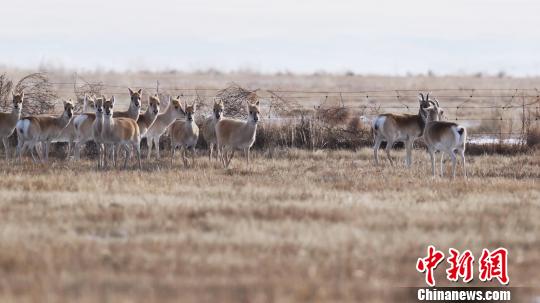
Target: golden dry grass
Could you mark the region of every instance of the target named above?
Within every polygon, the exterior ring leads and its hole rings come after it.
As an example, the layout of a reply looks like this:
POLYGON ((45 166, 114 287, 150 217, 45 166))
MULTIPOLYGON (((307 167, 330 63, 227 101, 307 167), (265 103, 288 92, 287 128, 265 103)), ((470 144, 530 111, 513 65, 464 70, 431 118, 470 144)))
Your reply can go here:
MULTIPOLYGON (((93 162, 85 161, 79 165, 57 160, 49 167, 31 164, 11 165, 2 162, 0 180, 0 302, 292 302, 351 301, 380 302, 396 301, 403 291, 399 286, 422 286, 424 279, 415 269, 416 258, 425 255, 426 245, 433 244, 443 250, 453 247, 461 250, 470 249, 479 257, 482 248, 506 247, 510 250, 509 266, 512 286, 536 286, 540 284, 539 262, 540 238, 540 156, 539 152, 512 156, 469 156, 470 179, 430 178, 426 152, 417 150, 413 155, 415 161, 413 169, 372 166, 371 150, 363 149, 358 152, 282 150, 255 154, 252 168, 235 159, 230 170, 224 170, 201 155, 193 169, 184 169, 179 159, 170 169, 168 160, 143 164, 143 171, 95 171, 93 162)), ((437 281, 444 285, 444 267, 437 269, 437 281)), ((403 152, 394 152, 396 156, 403 158, 403 152)))

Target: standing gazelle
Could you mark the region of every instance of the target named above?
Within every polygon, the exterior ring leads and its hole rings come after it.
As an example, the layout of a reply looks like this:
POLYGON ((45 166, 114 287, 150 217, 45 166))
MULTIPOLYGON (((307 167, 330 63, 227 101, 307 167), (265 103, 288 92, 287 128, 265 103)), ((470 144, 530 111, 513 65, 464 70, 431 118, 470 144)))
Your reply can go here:
POLYGON ((154 122, 150 127, 146 133, 145 136, 147 140, 148 152, 148 160, 151 157, 152 145, 156 148, 156 153, 158 160, 160 157, 159 142, 160 138, 165 132, 169 127, 176 119, 185 117, 185 113, 180 103, 180 95, 176 99, 170 98, 168 107, 164 112, 158 115, 154 122))
POLYGON ((70 122, 73 116, 73 104, 70 100, 63 102, 64 111, 61 115, 56 117, 52 116, 44 115, 24 117, 17 122, 16 127, 18 139, 17 153, 20 163, 22 154, 23 154, 26 148, 30 148, 34 161, 37 162, 34 151, 42 142, 45 148, 43 158, 46 163, 48 160, 49 150, 51 142, 53 141, 70 122))
POLYGON ((221 160, 225 168, 228 168, 236 149, 240 149, 244 150, 246 156, 247 164, 250 165, 250 149, 255 142, 257 126, 260 114, 259 105, 259 101, 253 101, 256 99, 256 95, 252 94, 247 104, 248 116, 247 120, 245 121, 234 119, 224 118, 217 122, 215 129, 217 138, 218 152, 221 156, 221 160))
MULTIPOLYGON (((432 121, 426 123, 423 138, 426 144, 431 160, 432 173, 435 177, 435 157, 434 153, 437 151, 441 151, 441 159, 440 168, 442 177, 444 173, 443 166, 443 161, 444 153, 447 153, 451 157, 452 163, 452 178, 455 178, 456 166, 456 151, 459 153, 463 167, 463 173, 464 177, 467 177, 466 168, 465 149, 467 133, 466 128, 455 123, 443 121, 432 121)), ((437 102, 431 106, 438 108, 438 102, 437 102)))
POLYGON ((127 111, 116 111, 114 114, 114 118, 130 118, 136 121, 138 118, 140 113, 141 103, 142 93, 142 89, 139 89, 139 90, 135 92, 130 88, 128 88, 130 96, 130 103, 129 107, 127 111))
POLYGON ((426 122, 433 121, 438 121, 443 112, 440 108, 433 106, 435 101, 429 100, 429 92, 424 100, 424 94, 420 93, 419 96, 420 109, 418 114, 382 114, 377 116, 374 120, 372 126, 374 137, 374 154, 376 166, 379 164, 378 151, 381 143, 386 140, 386 153, 391 164, 393 163, 390 152, 395 142, 404 142, 406 150, 406 164, 409 168, 412 163, 411 154, 414 141, 418 138, 422 136, 426 122), (424 120, 421 116, 425 108, 429 110, 428 121, 424 120))
POLYGON ((22 109, 22 105, 24 97, 24 92, 19 94, 12 94, 13 100, 12 98, 13 107, 11 113, 0 113, 0 136, 2 139, 5 151, 5 157, 7 161, 9 158, 9 138, 13 133, 20 118, 22 109))
POLYGON ((197 143, 199 135, 199 129, 194 120, 193 114, 194 115, 196 108, 195 102, 191 105, 185 104, 184 111, 186 116, 186 120, 177 120, 171 125, 169 133, 170 133, 172 150, 171 165, 172 166, 174 159, 176 148, 180 147, 185 168, 189 166, 187 155, 187 149, 191 150, 192 165, 195 161, 195 146, 197 143))
POLYGON ((153 96, 149 96, 148 101, 148 107, 144 114, 138 116, 137 123, 140 129, 141 137, 143 137, 155 121, 159 113, 160 109, 160 102, 159 98, 157 94, 153 96))
MULTIPOLYGON (((95 109, 95 97, 89 97, 85 95, 83 100, 83 104, 82 113, 78 114, 74 114, 73 118, 69 123, 60 133, 57 137, 53 139, 52 143, 67 143, 67 158, 69 158, 71 154, 75 141, 75 147, 77 147, 78 137, 75 125, 77 118, 87 113, 93 113, 95 109)), ((78 151, 75 148, 75 153, 78 151)))
POLYGON ((131 146, 136 151, 139 169, 141 169, 140 131, 136 121, 134 119, 121 117, 119 118, 113 118, 115 100, 114 96, 109 100, 105 101, 104 106, 104 118, 101 139, 105 144, 109 144, 112 146, 111 152, 113 152, 113 162, 115 161, 114 156, 115 145, 126 146, 126 157, 124 163, 124 170, 127 166, 127 163, 131 153, 131 146))
MULTIPOLYGON (((217 145, 217 141, 215 129, 215 125, 220 121, 223 116, 224 107, 223 100, 220 99, 220 101, 214 103, 212 116, 206 118, 203 123, 202 130, 202 134, 208 146, 209 150, 209 160, 211 160, 213 152, 214 147, 217 145)), ((219 155, 216 151, 216 160, 219 155)))

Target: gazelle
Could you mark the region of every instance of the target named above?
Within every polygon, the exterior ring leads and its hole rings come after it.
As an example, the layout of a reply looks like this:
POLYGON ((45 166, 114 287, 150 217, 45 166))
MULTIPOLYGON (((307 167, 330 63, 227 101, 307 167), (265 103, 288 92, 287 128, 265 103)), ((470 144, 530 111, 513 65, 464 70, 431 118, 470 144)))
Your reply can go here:
POLYGON ((156 151, 156 155, 158 159, 160 158, 159 147, 159 139, 176 119, 185 117, 185 113, 180 103, 180 95, 176 99, 170 98, 168 106, 164 113, 159 114, 154 122, 150 127, 146 133, 145 136, 147 140, 148 152, 148 160, 151 157, 152 145, 155 146, 156 151))
MULTIPOLYGON (((435 177, 435 151, 441 151, 441 163, 440 161, 441 177, 444 173, 443 162, 444 153, 446 153, 451 157, 452 163, 452 178, 455 178, 456 166, 456 151, 459 153, 463 167, 463 173, 464 177, 467 177, 466 168, 465 149, 467 134, 466 128, 455 123, 443 121, 432 121, 426 123, 423 138, 426 144, 431 159, 432 173, 435 177)), ((435 101, 436 103, 431 106, 438 108, 438 101, 435 101)))
POLYGON ((136 121, 137 121, 138 118, 140 113, 141 103, 142 93, 142 89, 139 89, 139 90, 135 92, 130 88, 128 88, 130 96, 130 105, 127 111, 118 111, 114 113, 114 117, 117 118, 123 117, 124 118, 130 118, 136 121))
POLYGON ((74 151, 74 158, 78 161, 80 158, 80 151, 83 145, 92 140, 94 140, 94 123, 96 118, 101 114, 102 118, 103 108, 103 104, 105 100, 105 96, 103 96, 94 100, 94 112, 87 112, 77 115, 73 119, 73 124, 75 131, 76 137, 74 151))
POLYGON ((155 121, 159 113, 160 107, 160 101, 157 94, 153 96, 149 96, 148 103, 148 107, 144 114, 139 116, 137 123, 140 129, 141 137, 143 137, 155 121))
POLYGON ((84 115, 86 113, 92 113, 95 109, 95 101, 93 97, 84 96, 82 112, 81 114, 74 114, 73 119, 69 123, 51 143, 58 143, 63 142, 68 143, 67 157, 69 158, 73 149, 73 142, 76 146, 78 136, 74 125, 76 120, 80 115, 84 115))
POLYGON ((435 103, 429 99, 429 92, 424 100, 424 94, 420 93, 419 96, 420 109, 418 114, 382 114, 377 116, 374 120, 372 126, 374 137, 374 154, 376 166, 379 164, 378 151, 381 143, 386 140, 386 153, 391 164, 393 163, 390 152, 395 142, 404 142, 406 150, 406 164, 409 168, 412 163, 411 154, 414 141, 418 138, 422 136, 424 129, 426 123, 430 121, 438 121, 443 112, 440 108, 432 106, 435 103), (429 109, 428 121, 424 120, 421 115, 425 109, 429 109))
POLYGON ((248 166, 250 163, 250 149, 255 142, 257 126, 260 114, 259 105, 259 101, 253 102, 256 97, 253 93, 247 105, 248 117, 246 121, 234 119, 224 118, 217 122, 215 128, 217 141, 218 151, 221 156, 221 160, 225 168, 228 168, 236 149, 243 149, 245 153, 248 166), (230 149, 230 154, 228 153, 230 149))
POLYGON ((4 145, 6 162, 9 158, 9 138, 13 133, 20 118, 22 110, 22 105, 24 98, 24 92, 18 94, 12 94, 12 99, 13 107, 11 113, 0 113, 0 136, 4 145))
MULTIPOLYGON (((214 148, 217 144, 216 134, 215 130, 215 126, 219 120, 220 121, 223 116, 224 107, 223 100, 218 101, 214 103, 212 116, 206 118, 203 123, 202 132, 203 137, 207 143, 209 150, 209 160, 211 160, 214 148)), ((218 156, 216 152, 216 160, 218 156)))
POLYGON ((184 111, 186 116, 186 120, 179 120, 174 122, 171 126, 169 132, 171 139, 172 152, 171 161, 171 166, 172 166, 174 159, 176 148, 180 147, 185 168, 188 167, 187 149, 191 150, 192 165, 195 161, 195 146, 197 143, 199 135, 199 129, 194 120, 193 114, 194 115, 196 108, 195 102, 191 105, 185 104, 184 111))
MULTIPOLYGON (((136 121, 134 119, 121 117, 117 118, 113 118, 115 100, 114 96, 109 100, 105 101, 104 106, 104 117, 103 126, 101 134, 101 139, 103 143, 112 145, 113 159, 114 161, 114 150, 116 145, 132 147, 136 151, 139 169, 141 169, 140 136, 140 131, 136 121)), ((124 168, 127 168, 127 163, 131 153, 131 148, 126 148, 126 157, 124 163, 124 168)))
POLYGON ((44 161, 47 162, 49 153, 50 144, 70 122, 73 116, 73 104, 71 100, 63 102, 64 111, 61 115, 56 117, 52 116, 44 116, 46 115, 24 117, 17 122, 16 127, 18 138, 17 154, 21 162, 21 157, 26 148, 30 147, 32 156, 35 162, 37 162, 34 151, 40 143, 45 144, 44 157, 44 161))

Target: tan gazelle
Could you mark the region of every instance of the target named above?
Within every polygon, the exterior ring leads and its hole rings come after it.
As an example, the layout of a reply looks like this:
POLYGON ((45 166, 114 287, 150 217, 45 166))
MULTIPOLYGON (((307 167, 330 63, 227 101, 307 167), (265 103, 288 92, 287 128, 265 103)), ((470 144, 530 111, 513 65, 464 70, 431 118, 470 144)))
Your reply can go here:
POLYGON ((140 130, 141 136, 142 138, 155 121, 159 113, 160 109, 160 102, 159 98, 157 94, 153 96, 149 96, 148 103, 148 107, 144 114, 140 115, 138 119, 136 120, 140 130))
POLYGON ((248 116, 246 121, 228 118, 224 118, 217 122, 215 127, 218 149, 224 167, 228 167, 234 155, 235 150, 238 149, 244 150, 246 157, 247 164, 250 165, 250 149, 255 142, 257 126, 260 115, 259 102, 256 95, 253 92, 247 105, 248 116))
POLYGON ((378 115, 373 121, 372 127, 374 136, 374 154, 376 166, 379 164, 378 151, 381 143, 386 140, 386 153, 391 164, 393 163, 390 152, 395 142, 404 142, 406 150, 406 164, 409 168, 412 163, 411 155, 414 141, 418 138, 422 136, 426 122, 433 120, 438 121, 443 112, 440 108, 430 107, 435 102, 429 99, 429 92, 424 100, 424 94, 420 93, 419 98, 420 109, 418 114, 393 114, 391 113, 378 115), (422 118, 421 114, 424 108, 429 108, 430 114, 427 121, 422 118))
POLYGON ((49 150, 51 142, 56 138, 69 123, 73 116, 73 112, 74 106, 70 99, 69 101, 63 101, 63 107, 64 109, 61 115, 57 116, 42 115, 23 117, 17 123, 16 127, 18 138, 17 154, 21 162, 21 157, 26 148, 30 148, 34 161, 37 161, 33 151, 40 145, 44 145, 43 159, 46 163, 48 160, 49 150))
POLYGON ((115 111, 114 114, 114 118, 130 118, 136 121, 138 118, 140 114, 141 103, 142 95, 142 89, 137 90, 139 91, 134 91, 130 88, 128 88, 128 89, 130 96, 130 103, 129 107, 127 111, 115 111))
POLYGON ((173 163, 176 149, 180 147, 185 168, 189 166, 189 161, 187 155, 188 148, 191 152, 191 156, 192 160, 191 163, 194 164, 195 158, 195 147, 197 143, 199 135, 199 129, 194 120, 194 114, 196 110, 196 105, 195 102, 189 106, 185 103, 184 111, 186 116, 186 120, 177 120, 171 125, 169 133, 171 138, 172 153, 171 160, 171 166, 173 163))
POLYGON ((186 117, 180 102, 180 95, 176 98, 170 98, 168 107, 164 112, 159 114, 154 122, 150 127, 144 136, 147 140, 148 152, 148 160, 151 156, 152 146, 154 146, 156 150, 156 155, 158 159, 160 158, 159 147, 159 140, 160 138, 175 120, 186 117))
POLYGON ((115 97, 114 96, 109 100, 105 101, 104 106, 104 117, 101 138, 104 144, 111 146, 111 151, 113 154, 113 162, 115 162, 114 153, 116 146, 126 146, 126 155, 124 163, 124 168, 127 168, 127 163, 131 153, 131 148, 133 148, 137 154, 138 168, 141 169, 140 139, 141 140, 139 128, 135 119, 121 117, 117 118, 113 118, 114 112, 115 97))
POLYGON ((77 118, 88 113, 93 113, 95 109, 95 97, 90 97, 85 94, 83 101, 83 107, 81 113, 74 113, 73 117, 69 123, 51 143, 68 143, 67 157, 69 158, 72 152, 76 153, 76 145, 77 147, 78 137, 76 130, 75 125, 77 118))
MULTIPOLYGON (((209 160, 211 160, 213 152, 214 147, 217 146, 217 141, 215 129, 217 122, 221 120, 223 116, 224 108, 223 100, 220 99, 220 101, 214 102, 213 111, 211 116, 206 118, 203 122, 202 129, 202 134, 208 146, 209 150, 209 160)), ((216 160, 219 154, 216 151, 216 160)))
POLYGON ((4 147, 5 157, 7 161, 9 158, 9 138, 13 133, 20 118, 22 110, 22 105, 24 98, 24 92, 20 93, 12 94, 12 103, 13 105, 11 113, 0 113, 0 136, 2 140, 4 147))
MULTIPOLYGON (((464 177, 467 177, 466 168, 465 151, 467 135, 467 131, 465 127, 453 122, 439 121, 428 121, 425 126, 423 138, 429 152, 431 161, 432 175, 435 176, 435 152, 440 151, 441 155, 440 164, 441 176, 444 176, 443 159, 445 153, 449 155, 452 161, 452 178, 455 178, 456 170, 456 153, 458 153, 461 159, 463 168, 463 173, 464 177)), ((435 103, 430 106, 438 108, 440 104, 435 99, 435 103)), ((428 115, 426 108, 426 113, 423 115, 428 115)))

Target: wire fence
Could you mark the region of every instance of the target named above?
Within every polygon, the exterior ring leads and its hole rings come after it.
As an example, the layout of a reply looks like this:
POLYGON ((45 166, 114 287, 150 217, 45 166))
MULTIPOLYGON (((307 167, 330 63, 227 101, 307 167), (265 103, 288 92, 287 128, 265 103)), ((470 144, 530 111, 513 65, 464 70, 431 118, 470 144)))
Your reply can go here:
MULTIPOLYGON (((418 113, 418 92, 430 92, 432 97, 438 99, 445 112, 444 119, 448 121, 455 121, 470 128, 469 135, 479 137, 487 136, 503 138, 523 138, 530 129, 540 125, 540 90, 536 88, 438 88, 347 90, 299 90, 266 88, 268 89, 253 89, 262 100, 263 107, 267 112, 264 116, 270 123, 293 119, 297 121, 304 119, 306 115, 315 115, 319 112, 329 109, 348 111, 349 115, 361 117, 365 123, 382 113, 388 112, 407 113, 418 113), (275 107, 281 107, 281 112, 274 111, 275 107), (278 102, 281 106, 274 106, 278 102)), ((216 94, 224 88, 212 87, 192 87, 162 86, 158 80, 154 86, 145 85, 133 86, 138 89, 142 88, 146 94, 159 94, 163 96, 177 95, 187 99, 194 99, 208 105, 202 109, 209 112, 211 102, 217 99, 216 94)), ((72 82, 51 82, 57 89, 58 96, 70 96, 81 92, 83 85, 107 95, 114 95, 128 101, 129 93, 126 85, 98 82, 89 82, 79 77, 72 82)))

